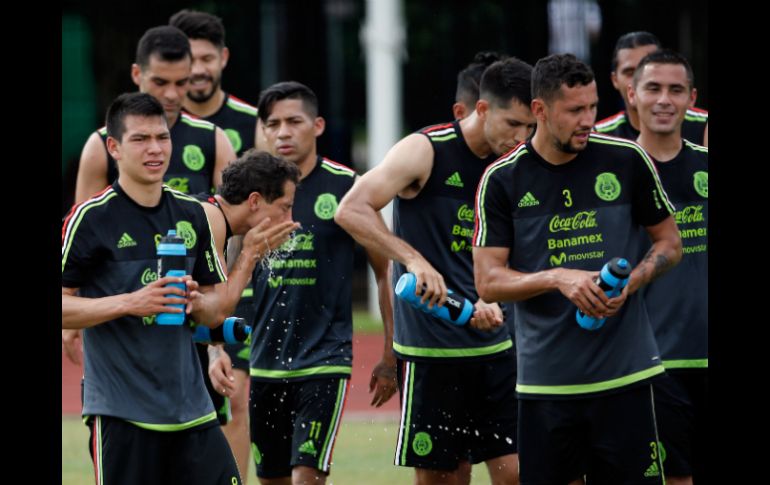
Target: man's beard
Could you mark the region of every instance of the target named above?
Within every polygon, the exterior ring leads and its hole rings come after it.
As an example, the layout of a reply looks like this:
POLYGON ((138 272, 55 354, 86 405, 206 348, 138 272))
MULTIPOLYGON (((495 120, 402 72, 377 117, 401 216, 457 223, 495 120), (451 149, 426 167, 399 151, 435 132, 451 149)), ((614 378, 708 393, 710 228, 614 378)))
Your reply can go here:
POLYGON ((217 78, 213 78, 208 76, 203 77, 211 82, 211 88, 209 92, 197 92, 190 89, 187 95, 191 100, 197 103, 203 103, 209 101, 214 95, 218 91, 221 81, 221 76, 217 78))

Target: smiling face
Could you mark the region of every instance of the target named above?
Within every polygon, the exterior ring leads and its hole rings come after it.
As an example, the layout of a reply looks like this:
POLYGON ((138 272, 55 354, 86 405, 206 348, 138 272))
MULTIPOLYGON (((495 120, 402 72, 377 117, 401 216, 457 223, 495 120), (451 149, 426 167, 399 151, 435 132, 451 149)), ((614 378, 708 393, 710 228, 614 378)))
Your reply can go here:
POLYGON ((650 44, 637 47, 629 48, 619 49, 617 53, 617 66, 615 71, 611 73, 611 80, 613 85, 622 97, 626 106, 629 106, 629 101, 627 93, 628 86, 631 86, 635 70, 639 63, 646 55, 659 49, 658 45, 650 44))
POLYGON ((128 181, 141 185, 150 185, 162 182, 165 173, 168 167, 172 150, 170 134, 166 120, 160 116, 148 116, 126 115, 123 121, 124 129, 121 141, 108 136, 107 147, 111 156, 118 162, 120 182, 128 181))
POLYGON ((638 111, 641 124, 652 133, 664 135, 680 133, 682 123, 687 109, 695 104, 696 92, 691 88, 685 66, 678 64, 648 63, 643 66, 635 86, 629 87, 628 91, 629 101, 638 111))
POLYGON ((229 50, 225 47, 220 49, 207 40, 201 39, 190 39, 193 60, 189 88, 187 95, 191 100, 197 103, 203 103, 209 100, 219 89, 221 85, 222 72, 226 66, 229 56, 229 50))

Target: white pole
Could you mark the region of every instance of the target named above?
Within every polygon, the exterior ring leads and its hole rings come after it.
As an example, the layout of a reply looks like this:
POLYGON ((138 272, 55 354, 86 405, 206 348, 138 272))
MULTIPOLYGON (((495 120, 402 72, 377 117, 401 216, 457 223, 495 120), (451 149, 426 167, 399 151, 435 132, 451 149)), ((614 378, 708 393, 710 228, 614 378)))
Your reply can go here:
MULTIPOLYGON (((367 170, 377 165, 384 157, 387 152, 401 137, 401 62, 404 56, 405 32, 401 0, 366 0, 366 22, 361 31, 361 39, 366 53, 367 87, 367 170)), ((375 279, 372 271, 368 267, 368 310, 373 317, 379 317, 379 309, 375 279)), ((381 210, 388 227, 392 227, 392 203, 381 210)))

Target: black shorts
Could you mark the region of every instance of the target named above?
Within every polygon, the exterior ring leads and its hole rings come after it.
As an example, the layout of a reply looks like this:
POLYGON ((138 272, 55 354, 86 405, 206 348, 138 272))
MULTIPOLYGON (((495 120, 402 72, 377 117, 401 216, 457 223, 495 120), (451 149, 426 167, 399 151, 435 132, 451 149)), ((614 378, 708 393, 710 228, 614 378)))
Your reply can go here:
POLYGON ((222 395, 215 391, 208 375, 208 367, 209 361, 207 348, 208 344, 195 343, 199 358, 205 386, 214 406, 217 415, 217 419, 220 425, 225 425, 232 420, 232 416, 230 399, 222 395))
POLYGON ((548 484, 561 485, 585 476, 590 485, 663 484, 662 460, 655 422, 652 385, 647 383, 627 390, 585 398, 540 400, 536 399, 519 399, 519 461, 521 485, 534 484, 543 485, 548 484))
POLYGON ((94 465, 97 485, 112 484, 169 485, 175 484, 196 485, 239 485, 243 483, 229 446, 220 427, 214 423, 180 431, 161 432, 144 429, 121 419, 108 416, 93 416, 87 421, 90 429, 89 448, 94 465))
POLYGON ((267 478, 290 477, 294 466, 307 466, 328 474, 333 450, 347 393, 349 378, 336 378, 315 379, 296 382, 267 382, 252 378, 250 384, 250 423, 252 447, 258 477, 267 478))
POLYGON ((510 351, 486 360, 451 362, 414 362, 399 360, 398 379, 401 395, 401 419, 395 457, 396 465, 438 470, 455 470, 460 461, 469 460, 474 464, 517 452, 517 399, 515 395, 516 365, 514 352, 510 351))
POLYGON ((707 370, 680 370, 669 371, 665 376, 654 383, 655 406, 661 440, 665 450, 664 461, 666 476, 681 477, 698 475, 704 465, 703 446, 710 437, 705 435, 702 428, 708 407, 707 395, 708 381, 707 370))

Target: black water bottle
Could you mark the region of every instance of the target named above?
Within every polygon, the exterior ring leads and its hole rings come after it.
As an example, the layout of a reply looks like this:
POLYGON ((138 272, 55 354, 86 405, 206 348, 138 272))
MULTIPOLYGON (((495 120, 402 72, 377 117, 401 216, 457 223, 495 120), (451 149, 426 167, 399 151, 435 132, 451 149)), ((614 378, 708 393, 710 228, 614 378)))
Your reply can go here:
MULTIPOLYGON (((615 257, 603 266, 596 281, 597 285, 601 288, 609 298, 613 298, 619 295, 627 284, 632 270, 631 266, 627 260, 623 258, 615 257)), ((577 323, 583 328, 589 330, 596 330, 600 328, 604 325, 606 318, 599 319, 594 317, 587 316, 578 309, 576 315, 577 323)))
POLYGON ((230 344, 243 342, 247 339, 251 332, 252 328, 247 324, 245 319, 236 317, 227 317, 222 325, 212 329, 202 325, 196 326, 193 341, 202 343, 215 342, 219 343, 222 342, 230 344))

